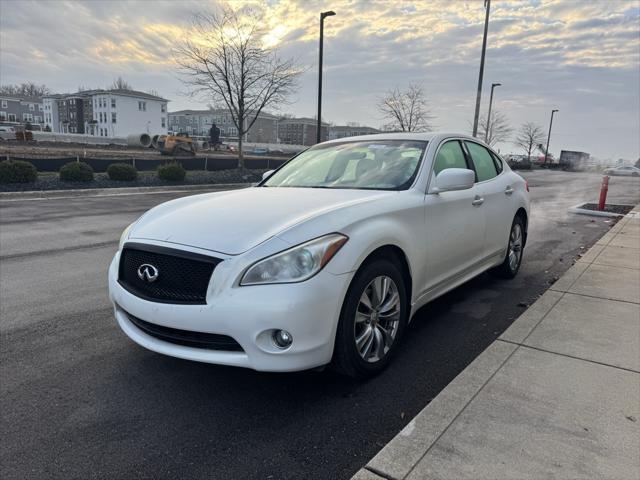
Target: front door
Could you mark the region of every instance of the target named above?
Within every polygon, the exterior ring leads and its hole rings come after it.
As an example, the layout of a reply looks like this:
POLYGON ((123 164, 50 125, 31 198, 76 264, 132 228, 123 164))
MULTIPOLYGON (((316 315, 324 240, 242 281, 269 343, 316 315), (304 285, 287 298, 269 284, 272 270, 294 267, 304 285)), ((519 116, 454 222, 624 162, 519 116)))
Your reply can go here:
POLYGON ((512 197, 513 187, 509 182, 509 176, 499 174, 502 172, 502 165, 499 159, 494 159, 490 151, 480 144, 470 141, 464 141, 471 158, 477 177, 476 187, 482 199, 486 218, 486 228, 484 242, 484 255, 486 259, 496 257, 504 258, 508 244, 508 238, 514 213, 518 209, 513 205, 516 199, 512 197))
MULTIPOLYGON (((485 225, 485 211, 476 186, 466 190, 427 194, 425 204, 426 227, 427 273, 423 292, 436 294, 443 286, 460 278, 472 271, 481 263, 484 249, 485 225)), ((447 168, 469 168, 459 140, 447 140, 440 145, 435 157, 431 181, 434 186, 436 175, 447 168)))

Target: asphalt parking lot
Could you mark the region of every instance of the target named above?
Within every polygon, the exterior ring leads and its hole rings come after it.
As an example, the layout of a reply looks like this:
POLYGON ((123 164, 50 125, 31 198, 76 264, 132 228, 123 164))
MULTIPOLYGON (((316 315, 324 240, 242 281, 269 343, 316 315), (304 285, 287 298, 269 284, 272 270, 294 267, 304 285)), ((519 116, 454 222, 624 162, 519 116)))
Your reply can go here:
MULTIPOLYGON (((29 478, 306 478, 349 478, 503 331, 567 268, 582 250, 596 242, 612 225, 608 219, 568 214, 566 209, 584 201, 598 200, 599 174, 538 171, 527 173, 533 201, 529 238, 520 275, 510 282, 484 274, 420 310, 406 334, 404 345, 391 367, 375 379, 357 384, 326 371, 289 374, 268 374, 185 361, 158 355, 133 344, 117 327, 106 294, 106 271, 122 229, 151 206, 186 193, 170 193, 0 202, 0 476, 3 480, 29 478)), ((613 177, 610 184, 610 201, 635 204, 640 201, 640 179, 613 177)))

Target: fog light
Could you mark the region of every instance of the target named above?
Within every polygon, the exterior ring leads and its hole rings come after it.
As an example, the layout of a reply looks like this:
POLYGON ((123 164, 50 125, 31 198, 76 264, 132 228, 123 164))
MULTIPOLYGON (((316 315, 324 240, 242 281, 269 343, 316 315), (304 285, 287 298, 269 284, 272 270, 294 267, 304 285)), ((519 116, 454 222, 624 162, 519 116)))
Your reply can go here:
POLYGON ((284 330, 278 330, 273 333, 273 339, 275 344, 280 348, 285 348, 289 347, 292 343, 293 339, 290 333, 284 330))

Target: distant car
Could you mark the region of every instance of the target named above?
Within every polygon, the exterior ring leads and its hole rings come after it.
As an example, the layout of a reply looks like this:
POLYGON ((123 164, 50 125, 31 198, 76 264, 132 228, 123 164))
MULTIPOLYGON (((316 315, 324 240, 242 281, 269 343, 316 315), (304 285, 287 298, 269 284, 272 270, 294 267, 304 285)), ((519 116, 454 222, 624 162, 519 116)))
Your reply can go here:
POLYGON ((221 143, 217 144, 217 150, 221 151, 234 152, 237 150, 235 146, 227 143, 221 143))
POLYGON ((341 373, 361 378, 380 372, 391 359, 412 316, 421 306, 489 269, 508 279, 517 276, 526 242, 529 211, 528 185, 491 148, 474 138, 457 134, 398 133, 352 137, 318 144, 297 155, 275 171, 265 172, 262 183, 254 187, 185 197, 156 206, 125 229, 109 270, 109 292, 119 326, 133 341, 150 350, 183 359, 270 371, 297 371, 331 364, 341 373))
POLYGON ((521 169, 519 170, 526 169, 531 170, 532 166, 531 158, 524 155, 517 155, 514 154, 506 156, 506 160, 509 166, 514 169, 521 169))
POLYGON ((15 128, 10 126, 0 126, 0 132, 11 133, 15 133, 15 128))
POLYGON ((256 147, 249 153, 257 155, 263 155, 268 153, 268 150, 265 148, 256 147))
POLYGON ((614 167, 608 168, 604 170, 604 174, 608 175, 617 176, 640 176, 640 168, 632 166, 622 166, 618 167, 614 167))

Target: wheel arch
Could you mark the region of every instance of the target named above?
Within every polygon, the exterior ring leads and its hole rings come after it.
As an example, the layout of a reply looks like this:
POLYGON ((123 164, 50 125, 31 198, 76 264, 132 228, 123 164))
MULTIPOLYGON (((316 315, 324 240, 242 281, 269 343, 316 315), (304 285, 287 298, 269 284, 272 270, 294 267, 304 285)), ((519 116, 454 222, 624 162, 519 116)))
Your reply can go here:
POLYGON ((386 244, 376 248, 367 255, 361 263, 358 269, 359 270, 368 264, 376 260, 381 259, 390 260, 399 267, 405 282, 405 286, 407 298, 407 303, 410 310, 412 302, 413 280, 409 262, 404 250, 398 246, 393 244, 386 244))

